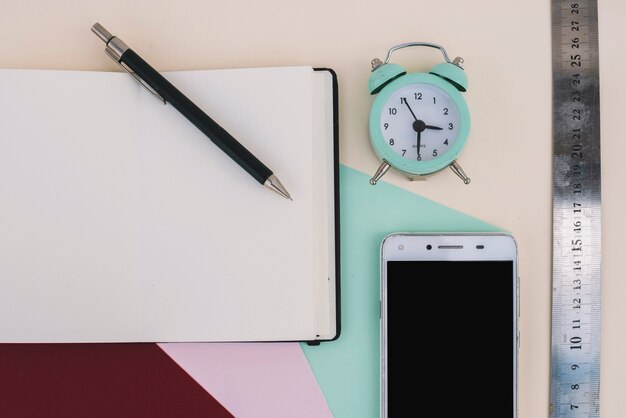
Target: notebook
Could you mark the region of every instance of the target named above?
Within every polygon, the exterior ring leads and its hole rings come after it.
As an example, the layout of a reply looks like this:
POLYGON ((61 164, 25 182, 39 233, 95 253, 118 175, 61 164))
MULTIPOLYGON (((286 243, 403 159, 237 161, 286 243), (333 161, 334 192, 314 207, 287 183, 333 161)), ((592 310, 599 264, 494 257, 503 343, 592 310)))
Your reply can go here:
POLYGON ((0 70, 0 342, 85 342, 322 341, 335 339, 340 334, 338 248, 338 203, 337 84, 334 72, 303 67, 171 72, 163 75, 275 172, 295 200, 289 201, 257 183, 171 106, 160 103, 126 73, 22 70, 0 70))

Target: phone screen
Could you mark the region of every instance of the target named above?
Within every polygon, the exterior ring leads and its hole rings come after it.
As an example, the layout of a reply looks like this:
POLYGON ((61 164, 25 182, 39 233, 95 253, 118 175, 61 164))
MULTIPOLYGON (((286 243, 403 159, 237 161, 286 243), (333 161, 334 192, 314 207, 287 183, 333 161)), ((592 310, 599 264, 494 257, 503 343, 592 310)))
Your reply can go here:
POLYGON ((441 416, 466 416, 471 412, 499 418, 514 416, 514 355, 516 340, 515 335, 515 285, 513 261, 387 261, 387 382, 388 416, 392 418, 404 416, 420 416, 419 409, 423 404, 435 405, 441 416))

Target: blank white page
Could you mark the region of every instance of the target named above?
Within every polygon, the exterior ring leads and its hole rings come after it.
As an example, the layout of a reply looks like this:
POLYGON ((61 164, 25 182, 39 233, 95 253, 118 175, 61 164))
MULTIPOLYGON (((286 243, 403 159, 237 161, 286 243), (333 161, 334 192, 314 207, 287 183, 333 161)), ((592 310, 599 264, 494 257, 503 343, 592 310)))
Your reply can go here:
POLYGON ((164 106, 125 73, 1 70, 0 77, 0 342, 184 341, 303 340, 315 339, 312 162, 312 68, 282 68, 166 73, 166 77, 276 173, 295 199, 292 203, 258 183, 169 105, 164 106))

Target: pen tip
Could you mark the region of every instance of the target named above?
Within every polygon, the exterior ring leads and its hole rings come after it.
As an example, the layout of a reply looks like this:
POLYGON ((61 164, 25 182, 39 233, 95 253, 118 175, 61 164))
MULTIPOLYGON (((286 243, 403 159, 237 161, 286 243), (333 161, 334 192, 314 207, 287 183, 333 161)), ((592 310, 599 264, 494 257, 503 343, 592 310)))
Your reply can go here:
POLYGON ((289 193, 276 176, 272 174, 267 179, 264 184, 267 187, 289 200, 293 201, 289 193))

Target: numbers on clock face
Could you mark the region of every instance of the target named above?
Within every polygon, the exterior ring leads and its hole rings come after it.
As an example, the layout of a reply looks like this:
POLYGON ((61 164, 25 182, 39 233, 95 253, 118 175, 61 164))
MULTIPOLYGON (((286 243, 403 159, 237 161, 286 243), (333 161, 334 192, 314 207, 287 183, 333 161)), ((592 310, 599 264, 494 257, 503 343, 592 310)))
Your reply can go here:
POLYGON ((415 83, 406 86, 395 92, 386 102, 381 113, 380 128, 387 145, 396 153, 404 158, 417 161, 428 161, 441 156, 451 149, 457 139, 461 123, 458 108, 448 94, 443 90, 433 85, 422 83, 415 83))

